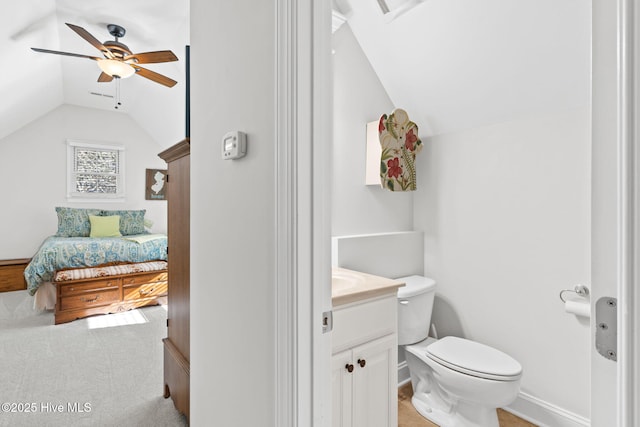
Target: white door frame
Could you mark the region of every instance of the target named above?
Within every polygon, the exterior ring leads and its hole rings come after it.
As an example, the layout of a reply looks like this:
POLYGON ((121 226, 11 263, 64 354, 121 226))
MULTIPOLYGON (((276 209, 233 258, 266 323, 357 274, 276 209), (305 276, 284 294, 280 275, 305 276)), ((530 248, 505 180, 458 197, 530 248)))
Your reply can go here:
POLYGON ((639 372, 640 366, 637 334, 640 330, 640 320, 637 315, 640 305, 640 291, 637 287, 640 262, 637 257, 640 238, 637 202, 640 198, 640 186, 637 185, 639 159, 638 154, 636 112, 640 111, 640 91, 637 84, 636 76, 639 43, 636 38, 636 28, 640 29, 640 12, 634 0, 618 0, 618 88, 619 110, 618 133, 618 264, 618 355, 617 377, 618 393, 617 417, 619 427, 632 427, 640 425, 640 413, 639 372))
MULTIPOLYGON (((617 363, 605 359, 596 352, 593 339, 591 383, 591 422, 594 427, 615 423, 618 427, 633 427, 640 425, 638 385, 639 381, 638 340, 635 335, 640 329, 638 316, 639 296, 635 288, 639 263, 635 256, 640 238, 638 231, 638 187, 636 183, 638 166, 635 112, 640 98, 634 75, 637 59, 636 28, 640 28, 640 22, 634 0, 600 1, 594 0, 592 18, 594 22, 592 76, 593 144, 593 186, 594 202, 592 206, 592 283, 594 300, 606 296, 617 297, 617 363)), ((592 321, 592 340, 595 335, 597 316, 595 312, 592 321)))
POLYGON ((279 427, 312 426, 329 426, 331 418, 330 381, 330 334, 322 333, 322 313, 331 309, 330 264, 331 207, 330 164, 332 130, 331 109, 331 69, 330 65, 331 27, 330 3, 324 1, 302 0, 276 0, 276 146, 276 184, 277 189, 276 216, 277 264, 275 273, 277 290, 276 301, 276 390, 277 402, 274 425, 279 427))

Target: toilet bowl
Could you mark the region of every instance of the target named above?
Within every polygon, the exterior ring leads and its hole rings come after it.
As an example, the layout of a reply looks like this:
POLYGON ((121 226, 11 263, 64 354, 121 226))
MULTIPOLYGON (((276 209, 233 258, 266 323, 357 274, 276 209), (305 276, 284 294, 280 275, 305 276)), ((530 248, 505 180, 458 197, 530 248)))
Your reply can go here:
POLYGON ((438 340, 427 337, 435 292, 435 281, 419 276, 398 278, 407 284, 398 290, 398 328, 399 344, 404 348, 413 388, 412 404, 421 415, 442 427, 498 427, 496 408, 508 405, 515 400, 519 391, 522 368, 517 361, 505 353, 486 345, 462 338, 450 336, 438 340))

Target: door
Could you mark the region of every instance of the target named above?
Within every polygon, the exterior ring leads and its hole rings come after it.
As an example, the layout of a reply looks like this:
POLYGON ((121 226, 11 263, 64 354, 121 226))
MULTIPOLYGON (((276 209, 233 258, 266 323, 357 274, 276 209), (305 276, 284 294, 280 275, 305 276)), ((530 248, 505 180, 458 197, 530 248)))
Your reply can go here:
POLYGON ((635 139, 635 127, 638 93, 634 92, 635 58, 638 54, 638 47, 633 44, 634 27, 638 27, 640 19, 633 11, 633 0, 624 0, 617 2, 604 2, 592 1, 593 31, 592 70, 592 311, 592 336, 596 338, 598 319, 595 304, 602 297, 617 297, 617 332, 616 361, 605 358, 596 351, 595 338, 592 343, 591 368, 591 426, 609 426, 630 427, 639 425, 637 388, 638 379, 637 342, 636 334, 638 327, 636 319, 638 296, 634 294, 637 260, 634 251, 637 247, 638 235, 634 200, 638 200, 638 191, 635 187, 638 158, 633 158, 635 139))

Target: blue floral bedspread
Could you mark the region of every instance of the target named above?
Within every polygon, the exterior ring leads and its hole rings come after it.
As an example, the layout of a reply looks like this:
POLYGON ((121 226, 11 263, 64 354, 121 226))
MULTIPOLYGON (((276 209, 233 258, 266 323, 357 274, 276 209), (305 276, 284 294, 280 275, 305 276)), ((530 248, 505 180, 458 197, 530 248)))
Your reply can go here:
POLYGON ((58 237, 52 236, 45 240, 25 270, 25 277, 29 294, 34 295, 39 286, 43 283, 51 280, 56 269, 92 267, 112 262, 129 262, 133 263, 167 259, 167 236, 158 236, 149 240, 145 239, 140 243, 129 239, 136 236, 131 236, 108 238, 72 237, 58 237))

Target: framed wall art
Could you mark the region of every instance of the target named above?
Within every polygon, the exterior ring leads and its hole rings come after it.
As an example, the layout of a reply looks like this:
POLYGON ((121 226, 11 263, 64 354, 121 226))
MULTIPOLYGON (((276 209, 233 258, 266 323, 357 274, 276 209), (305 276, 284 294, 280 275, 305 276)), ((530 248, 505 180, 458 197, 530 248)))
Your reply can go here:
POLYGON ((166 200, 166 185, 167 169, 146 169, 145 200, 166 200))

